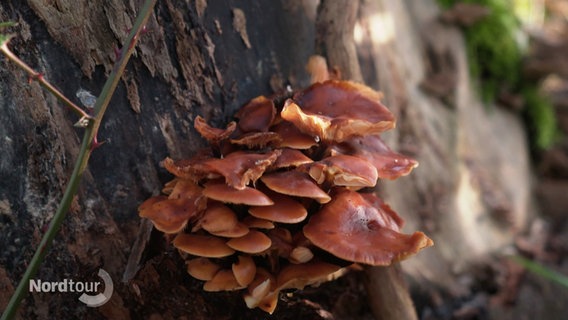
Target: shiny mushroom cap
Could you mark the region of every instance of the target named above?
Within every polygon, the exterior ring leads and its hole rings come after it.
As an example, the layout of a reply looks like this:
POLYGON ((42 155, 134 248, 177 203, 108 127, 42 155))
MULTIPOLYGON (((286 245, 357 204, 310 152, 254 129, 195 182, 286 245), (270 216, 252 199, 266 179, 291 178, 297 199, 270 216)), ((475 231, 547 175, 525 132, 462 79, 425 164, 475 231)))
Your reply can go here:
POLYGON ((270 193, 266 192, 274 203, 274 205, 268 206, 249 207, 249 213, 253 216, 259 218, 282 223, 298 223, 304 220, 307 216, 307 211, 303 205, 290 197, 282 194, 278 194, 274 192, 270 193))
POLYGON ((376 168, 370 162, 355 156, 343 155, 337 155, 328 157, 320 161, 307 166, 309 175, 320 184, 325 181, 329 181, 336 186, 342 186, 358 188, 373 187, 377 184, 378 174, 376 168))
POLYGON ((222 140, 226 139, 235 131, 236 127, 236 122, 230 122, 225 129, 220 129, 209 126, 205 120, 205 119, 200 116, 197 116, 194 121, 194 127, 200 134, 204 138, 208 141, 212 143, 216 143, 222 140))
POLYGON ((281 150, 275 150, 267 153, 258 153, 239 151, 234 152, 221 159, 209 159, 202 163, 199 167, 205 167, 204 171, 209 171, 217 173, 225 178, 226 184, 236 189, 242 190, 251 182, 255 182, 265 171, 268 167, 274 163, 281 154, 281 150))
POLYGON ((303 231, 306 237, 316 246, 344 260, 362 263, 370 265, 389 265, 394 262, 416 253, 420 250, 433 244, 432 240, 419 231, 409 236, 398 232, 399 218, 393 217, 394 212, 389 212, 379 208, 375 207, 360 194, 349 190, 343 190, 336 194, 332 201, 311 217, 308 223, 304 226, 303 231))
POLYGON ((385 106, 381 104, 382 94, 364 85, 348 81, 329 80, 322 83, 316 83, 304 90, 294 95, 293 99, 287 100, 281 113, 282 118, 292 123, 303 132, 326 141, 333 141, 340 142, 355 136, 379 133, 394 128, 395 124, 394 116, 385 106))
POLYGON ((232 255, 235 251, 226 244, 225 240, 213 236, 179 233, 173 241, 173 245, 180 250, 187 253, 201 257, 218 258, 232 255))
POLYGON ((331 199, 329 195, 317 186, 317 184, 305 173, 297 171, 285 171, 281 172, 271 173, 263 175, 260 179, 268 188, 279 193, 292 196, 311 198, 315 199, 321 203, 328 203, 331 199))
POLYGON ((367 160, 374 165, 377 170, 379 178, 386 179, 395 179, 408 174, 418 166, 418 162, 410 157, 397 153, 390 149, 382 140, 378 135, 368 135, 361 137, 356 137, 348 140, 338 145, 333 146, 331 150, 331 155, 343 154, 356 156, 367 160))
POLYGON ((210 259, 202 257, 198 257, 187 261, 187 272, 193 277, 199 280, 206 281, 213 279, 215 275, 222 267, 210 260, 210 259))
POLYGON ((276 109, 273 101, 262 95, 251 100, 236 113, 235 117, 239 119, 238 126, 242 132, 266 132, 275 119, 276 113, 276 109))
POLYGON ((211 182, 206 185, 203 191, 203 195, 208 198, 219 201, 228 203, 249 205, 252 206, 267 206, 275 203, 262 192, 250 187, 246 187, 241 190, 236 189, 226 185, 225 183, 215 182, 211 182))
POLYGON ((171 234, 179 232, 187 225, 189 219, 196 216, 202 209, 202 202, 200 199, 190 198, 168 199, 159 198, 155 200, 152 198, 140 206, 139 216, 151 220, 154 226, 160 231, 171 234))
POLYGON ((232 239, 227 242, 227 245, 231 248, 238 251, 251 254, 257 254, 269 249, 271 245, 271 241, 269 237, 263 233, 259 231, 255 230, 250 230, 247 234, 241 237, 232 239))
POLYGON ((233 238, 234 237, 239 237, 243 236, 249 232, 249 228, 245 225, 239 222, 236 213, 228 207, 218 202, 213 202, 208 205, 202 216, 198 221, 195 229, 202 228, 210 233, 214 235, 233 238))

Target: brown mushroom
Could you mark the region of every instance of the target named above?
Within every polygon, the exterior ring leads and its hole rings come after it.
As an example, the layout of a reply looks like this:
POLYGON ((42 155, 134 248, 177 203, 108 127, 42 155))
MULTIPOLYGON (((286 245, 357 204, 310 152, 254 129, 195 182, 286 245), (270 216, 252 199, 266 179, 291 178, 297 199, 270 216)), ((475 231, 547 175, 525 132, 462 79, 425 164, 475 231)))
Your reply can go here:
POLYGON ((217 264, 212 262, 209 258, 199 257, 190 260, 186 263, 187 265, 187 272, 193 277, 199 280, 206 281, 213 279, 214 275, 222 268, 217 264))
POLYGON ((263 193, 253 188, 247 187, 241 190, 236 189, 219 182, 211 182, 206 184, 203 193, 204 196, 211 199, 223 202, 237 204, 243 204, 253 206, 265 206, 274 204, 274 202, 263 193))
POLYGON ((276 280, 272 274, 266 270, 262 268, 257 268, 257 272, 254 279, 248 286, 247 293, 244 294, 244 299, 246 304, 248 308, 254 308, 258 306, 261 302, 276 286, 276 280))
POLYGON ((279 145, 280 148, 284 148, 286 147, 294 149, 308 149, 316 145, 319 141, 318 139, 311 136, 300 131, 292 122, 283 121, 271 127, 271 131, 275 132, 280 136, 282 140, 279 145))
POLYGON ((241 131, 245 132, 266 132, 274 120, 276 115, 276 109, 273 101, 264 96, 260 96, 253 99, 240 109, 234 116, 239 119, 238 126, 241 131))
POLYGON ((202 209, 202 201, 192 198, 182 198, 178 199, 169 199, 155 202, 151 205, 147 204, 143 204, 142 209, 139 213, 140 218, 141 217, 150 219, 156 228, 157 229, 165 233, 176 233, 182 230, 187 224, 189 219, 196 216, 202 209))
POLYGON ((353 138, 331 148, 331 155, 343 154, 352 155, 366 160, 373 164, 376 168, 378 173, 378 177, 384 179, 394 179, 409 174, 412 170, 418 166, 418 162, 410 157, 392 151, 382 140, 378 135, 368 135, 366 136, 353 138))
POLYGON ((309 262, 301 264, 290 264, 284 267, 277 275, 277 290, 281 290, 291 288, 303 289, 307 285, 328 281, 328 277, 337 271, 341 269, 341 267, 333 264, 317 261, 319 262, 309 262))
POLYGON ((239 222, 236 214, 228 207, 220 203, 215 202, 210 204, 209 203, 202 216, 197 223, 196 227, 192 231, 202 228, 210 233, 214 235, 225 237, 239 237, 243 236, 249 232, 249 230, 247 226, 239 222))
POLYGON ((331 199, 328 194, 318 187, 316 183, 305 173, 297 171, 286 171, 284 172, 277 172, 263 175, 260 179, 268 188, 279 193, 293 196, 311 198, 315 199, 320 203, 328 203, 331 199))
POLYGON ((275 226, 273 222, 268 220, 259 218, 252 216, 246 216, 243 220, 243 224, 250 228, 263 229, 271 229, 275 228, 275 226))
POLYGON ((370 265, 389 265, 433 244, 432 240, 419 231, 409 235, 398 233, 398 219, 391 216, 394 212, 388 212, 380 208, 376 208, 359 193, 348 190, 341 190, 330 203, 323 206, 321 210, 312 216, 303 229, 305 236, 316 246, 342 259, 370 265))
POLYGON ((264 148, 269 145, 278 145, 281 143, 282 139, 278 133, 272 132, 250 132, 242 135, 234 139, 229 140, 231 143, 237 145, 245 146, 249 148, 256 148, 260 149, 264 148))
POLYGON ((272 192, 271 193, 265 192, 275 204, 268 206, 260 206, 256 207, 254 206, 250 207, 248 211, 252 216, 276 222, 285 223, 298 223, 304 220, 307 216, 307 211, 303 205, 290 197, 285 195, 272 192))
POLYGON ((191 234, 179 233, 173 241, 173 245, 181 251, 194 255, 203 257, 216 258, 224 257, 232 255, 235 251, 227 245, 223 239, 212 236, 191 234))
POLYGON ((256 266, 254 261, 251 256, 243 255, 238 255, 238 262, 232 263, 232 270, 236 280, 242 286, 247 286, 252 282, 255 277, 256 273, 256 266))
POLYGON ((281 154, 281 150, 274 150, 267 153, 257 153, 238 151, 229 154, 222 159, 208 159, 197 167, 204 168, 202 171, 209 171, 217 173, 225 177, 226 184, 236 189, 243 190, 252 180, 253 184, 264 172, 281 154))
POLYGON ((257 254, 262 252, 270 248, 271 244, 270 238, 263 233, 259 231, 255 230, 250 230, 247 234, 241 237, 237 238, 233 238, 227 242, 227 246, 235 250, 242 252, 253 254, 257 254))
POLYGON ((203 178, 207 178, 212 179, 218 177, 217 173, 210 172, 205 168, 199 165, 203 162, 213 157, 206 151, 202 152, 197 155, 189 159, 183 159, 175 161, 168 157, 163 160, 161 164, 166 170, 174 175, 179 178, 190 180, 196 182, 203 178))
POLYGON ((289 258, 290 263, 299 264, 305 263, 311 260, 314 256, 313 252, 308 248, 303 246, 299 246, 295 247, 290 253, 289 258))
POLYGON ((297 167, 306 164, 312 163, 314 161, 300 151, 295 149, 283 148, 280 155, 272 165, 269 169, 277 169, 293 167, 297 167))
POLYGON ((306 89, 295 94, 293 99, 287 100, 281 113, 282 118, 292 123, 302 131, 314 137, 318 137, 325 141, 333 141, 340 142, 356 136, 379 133, 394 128, 395 124, 394 116, 385 106, 381 104, 382 94, 364 85, 348 81, 329 80, 322 83, 316 83, 306 89))
POLYGON ((193 181, 182 179, 178 179, 169 196, 170 199, 188 198, 197 200, 201 198, 202 192, 203 189, 197 185, 193 181))
POLYGON ((212 292, 225 291, 232 291, 242 289, 246 287, 239 284, 236 279, 232 271, 233 270, 219 270, 212 279, 206 282, 203 287, 204 291, 212 292))
POLYGON ((378 177, 377 170, 370 162, 355 156, 343 155, 337 155, 328 157, 318 162, 307 165, 309 175, 320 184, 325 181, 329 181, 335 186, 342 186, 358 188, 371 187, 375 187, 378 177))
POLYGON ((236 127, 236 123, 233 121, 229 123, 225 129, 220 129, 209 126, 206 122, 205 119, 200 116, 197 116, 194 121, 194 127, 200 134, 204 138, 211 143, 217 143, 222 140, 226 139, 235 131, 236 127))

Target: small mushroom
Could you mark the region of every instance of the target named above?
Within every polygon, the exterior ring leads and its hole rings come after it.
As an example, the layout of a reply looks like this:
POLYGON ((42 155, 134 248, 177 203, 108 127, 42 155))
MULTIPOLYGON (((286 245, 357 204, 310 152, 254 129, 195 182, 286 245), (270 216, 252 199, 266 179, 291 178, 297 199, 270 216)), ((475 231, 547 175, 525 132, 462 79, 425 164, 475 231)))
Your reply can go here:
POLYGON ((202 188, 197 185, 192 181, 183 179, 178 179, 169 196, 170 199, 188 198, 192 199, 196 199, 196 200, 200 198, 202 193, 202 188))
POLYGON ((196 216, 202 208, 201 205, 201 201, 191 198, 182 198, 178 199, 169 199, 156 202, 150 205, 144 203, 139 213, 140 218, 141 217, 150 219, 156 228, 157 229, 165 233, 176 233, 182 230, 187 224, 189 219, 196 216))
POLYGON ((197 223, 197 226, 202 228, 210 233, 214 235, 225 237, 239 237, 243 236, 249 232, 249 230, 247 226, 239 222, 237 216, 233 210, 222 204, 214 202, 208 205, 202 216, 197 223))
POLYGON ((252 257, 247 255, 238 255, 238 262, 232 263, 232 270, 236 280, 243 287, 248 285, 252 282, 255 277, 256 273, 256 266, 254 261, 252 257))
POLYGON ((271 166, 269 169, 273 169, 273 170, 277 169, 293 167, 297 167, 303 165, 308 164, 314 161, 300 151, 295 149, 283 148, 281 150, 281 154, 271 166))
POLYGON ((225 291, 232 291, 242 289, 246 287, 239 284, 236 279, 232 271, 233 270, 219 270, 212 279, 206 282, 203 287, 204 291, 212 292, 225 291))
POLYGON ((320 184, 327 180, 337 186, 342 186, 358 188, 373 187, 376 185, 378 177, 377 170, 370 162, 355 156, 343 155, 337 155, 328 157, 318 162, 308 165, 307 164, 309 175, 320 184))
POLYGON ((348 81, 329 80, 322 83, 316 83, 304 90, 299 92, 291 99, 287 100, 281 113, 282 118, 292 123, 303 132, 314 137, 318 137, 325 141, 333 141, 340 142, 356 136, 379 133, 394 128, 395 124, 394 116, 385 106, 381 104, 382 94, 364 85, 348 81))
POLYGON ((238 126, 241 131, 245 132, 266 132, 274 120, 276 115, 276 109, 273 101, 264 96, 260 96, 253 99, 240 109, 234 116, 239 119, 238 126))
POLYGON ((374 165, 377 170, 379 178, 386 179, 394 179, 409 174, 412 170, 418 166, 418 162, 410 157, 397 153, 390 149, 382 140, 378 135, 368 135, 366 136, 353 138, 332 147, 331 152, 332 155, 342 154, 351 155, 367 160, 374 165))
POLYGON ((279 193, 293 196, 311 198, 315 199, 320 203, 328 203, 331 199, 328 194, 318 187, 316 183, 305 173, 297 171, 286 171, 284 172, 280 172, 265 174, 260 179, 268 188, 279 193))
POLYGON ((266 219, 263 219, 252 216, 246 216, 243 220, 243 224, 250 228, 263 229, 271 229, 275 228, 275 226, 273 222, 266 219))
POLYGON ((280 148, 286 148, 284 147, 295 149, 308 149, 318 144, 319 140, 315 138, 308 134, 301 132, 292 122, 282 121, 271 128, 271 132, 272 131, 276 133, 280 136, 282 140, 279 145, 280 148))
POLYGON ((271 244, 270 238, 263 233, 259 231, 255 230, 250 230, 247 234, 241 237, 237 238, 233 238, 227 242, 227 246, 235 250, 246 253, 253 254, 257 254, 262 252, 270 248, 271 244))
POLYGON ((232 255, 235 251, 227 245, 223 239, 212 236, 191 234, 179 233, 173 241, 173 245, 180 250, 187 253, 201 257, 218 258, 232 255))
POLYGON ((290 264, 284 267, 277 275, 277 290, 281 290, 291 288, 303 289, 305 286, 322 282, 329 281, 328 277, 341 269, 341 267, 333 264, 317 261, 319 262, 309 262, 301 264, 290 264))
POLYGON ((257 148, 262 149, 269 145, 279 145, 282 141, 280 135, 274 132, 250 132, 252 133, 247 133, 236 138, 230 140, 231 143, 237 145, 245 146, 249 148, 257 148))
POLYGON ((267 206, 275 203, 263 193, 253 188, 249 187, 239 190, 226 185, 227 184, 216 182, 207 183, 203 191, 203 195, 208 198, 219 201, 228 203, 249 205, 252 206, 267 206))
POLYGON ((281 153, 281 150, 274 150, 267 153, 257 153, 238 151, 229 154, 222 159, 209 159, 202 163, 199 167, 205 167, 204 171, 209 171, 217 173, 224 177, 227 185, 240 190, 244 189, 251 181, 254 182, 259 178, 270 165, 274 163, 281 153))
POLYGON ((290 197, 285 195, 272 192, 270 193, 266 192, 274 203, 272 206, 260 206, 256 207, 254 206, 250 207, 248 211, 252 216, 276 222, 285 223, 298 223, 304 220, 307 216, 307 211, 303 205, 290 197))
POLYGON ((235 131, 236 127, 236 123, 233 121, 229 123, 225 129, 220 129, 209 126, 206 122, 205 119, 200 116, 197 116, 194 121, 194 127, 200 134, 204 138, 211 143, 217 143, 222 140, 226 139, 235 131))
POLYGON ((199 280, 206 281, 213 279, 214 275, 222 268, 217 264, 213 263, 210 259, 202 257, 198 257, 190 260, 186 263, 187 265, 187 272, 193 277, 199 280))
POLYGON ((305 236, 316 246, 342 259, 375 266, 385 266, 414 254, 426 247, 433 245, 433 241, 419 231, 409 236, 398 232, 398 219, 391 216, 392 212, 388 212, 379 207, 375 207, 359 193, 351 190, 341 190, 331 202, 322 207, 320 211, 313 215, 303 229, 305 236))
POLYGON ((308 248, 303 246, 298 246, 292 250, 289 256, 289 261, 292 263, 296 264, 300 264, 305 263, 311 260, 314 256, 313 252, 308 248))

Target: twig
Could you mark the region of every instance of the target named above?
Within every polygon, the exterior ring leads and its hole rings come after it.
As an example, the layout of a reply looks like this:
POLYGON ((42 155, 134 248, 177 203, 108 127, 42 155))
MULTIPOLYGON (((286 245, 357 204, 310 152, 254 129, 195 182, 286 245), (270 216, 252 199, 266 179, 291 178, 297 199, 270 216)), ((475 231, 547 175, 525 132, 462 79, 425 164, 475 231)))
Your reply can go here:
POLYGON ((115 89, 131 55, 141 32, 148 19, 153 12, 153 8, 157 0, 146 0, 134 25, 127 39, 127 49, 122 54, 106 82, 101 93, 94 106, 95 117, 88 125, 85 130, 79 155, 75 164, 74 170, 66 190, 55 215, 40 243, 39 247, 32 258, 25 273, 19 283, 1 319, 6 320, 13 318, 22 300, 26 295, 30 279, 34 277, 65 217, 76 193, 82 176, 86 168, 92 151, 97 145, 96 135, 101 121, 110 101, 112 95, 115 89))
POLYGON ((88 125, 88 120, 92 120, 92 117, 79 107, 70 100, 62 93, 52 85, 44 78, 42 74, 34 70, 23 61, 16 56, 8 47, 8 40, 3 42, 0 46, 0 50, 6 57, 8 59, 19 67, 27 73, 28 73, 31 80, 36 80, 42 86, 77 114, 80 118, 79 122, 83 128, 88 125))

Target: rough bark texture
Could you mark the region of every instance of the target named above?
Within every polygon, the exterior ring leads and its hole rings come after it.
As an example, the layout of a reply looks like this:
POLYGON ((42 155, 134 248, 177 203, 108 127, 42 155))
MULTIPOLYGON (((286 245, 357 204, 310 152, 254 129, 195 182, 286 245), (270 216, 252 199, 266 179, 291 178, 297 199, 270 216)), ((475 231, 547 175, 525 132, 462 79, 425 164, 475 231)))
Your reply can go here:
MULTIPOLYGON (((419 289, 465 292, 470 289, 458 279, 471 262, 510 243, 515 230, 523 228, 528 213, 528 162, 522 127, 516 116, 500 109, 487 109, 476 99, 467 70, 463 41, 457 29, 442 25, 437 20, 438 9, 433 0, 363 0, 357 11, 345 13, 345 20, 325 20, 325 14, 316 10, 317 1, 197 1, 159 0, 154 15, 105 117, 99 137, 108 141, 94 153, 77 199, 37 278, 44 280, 95 279, 100 266, 111 273, 116 289, 110 302, 96 309, 84 307, 73 293, 30 294, 20 314, 24 318, 147 319, 265 319, 263 311, 247 309, 238 293, 202 293, 201 283, 187 276, 182 260, 163 238, 137 217, 136 207, 145 199, 158 192, 169 176, 158 164, 165 157, 179 158, 193 154, 203 143, 191 126, 194 116, 201 115, 217 127, 225 124, 239 106, 252 97, 284 88, 305 86, 309 81, 304 66, 309 56, 321 49, 347 78, 363 77, 366 83, 385 92, 385 102, 398 117, 398 129, 387 138, 403 152, 415 156, 421 164, 409 177, 380 184, 387 200, 407 221, 407 230, 425 229, 437 244, 402 265, 419 289), (334 32, 331 39, 316 43, 316 39, 326 39, 330 27, 349 23, 356 17, 354 45, 334 32), (357 53, 361 67, 334 63, 346 60, 333 55, 351 56, 357 53)), ((78 150, 80 131, 71 126, 76 119, 35 83, 28 83, 24 74, 0 57, 0 245, 0 309, 4 308, 11 291, 19 279, 60 199, 78 150)), ((0 19, 20 22, 11 48, 71 98, 81 87, 97 95, 115 58, 115 52, 131 26, 140 1, 85 1, 10 0, 0 3, 0 19)), ((377 301, 367 301, 364 275, 355 273, 329 284, 284 296, 273 318, 278 319, 369 319, 377 301)))

